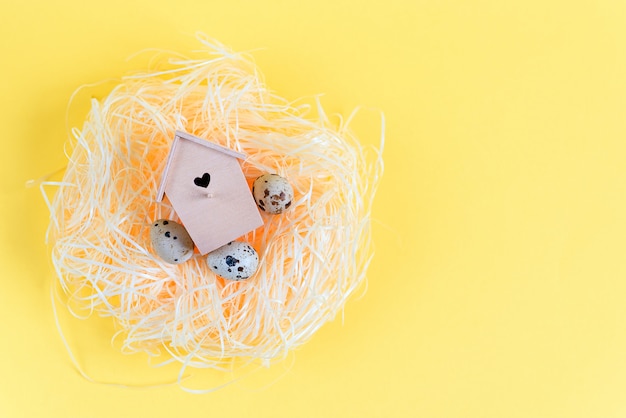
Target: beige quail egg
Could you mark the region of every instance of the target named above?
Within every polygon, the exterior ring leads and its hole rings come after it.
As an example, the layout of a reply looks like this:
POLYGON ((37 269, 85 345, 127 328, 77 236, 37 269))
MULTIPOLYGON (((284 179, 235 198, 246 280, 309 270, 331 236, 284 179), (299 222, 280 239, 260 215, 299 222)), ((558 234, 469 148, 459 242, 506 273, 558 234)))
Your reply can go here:
POLYGON ((293 189, 286 179, 276 174, 265 174, 254 180, 252 191, 255 201, 260 209, 271 214, 278 214, 283 212, 291 206, 294 195, 293 189))
POLYGON ((256 272, 259 262, 259 258, 257 253, 252 246, 245 242, 233 241, 211 252, 207 256, 207 263, 209 268, 216 274, 226 279, 235 281, 247 279, 256 272))
POLYGON ((194 244, 186 229, 180 224, 171 220, 161 219, 154 222, 151 227, 150 236, 153 248, 157 255, 166 262, 172 264, 179 264, 188 260, 193 256, 194 244))

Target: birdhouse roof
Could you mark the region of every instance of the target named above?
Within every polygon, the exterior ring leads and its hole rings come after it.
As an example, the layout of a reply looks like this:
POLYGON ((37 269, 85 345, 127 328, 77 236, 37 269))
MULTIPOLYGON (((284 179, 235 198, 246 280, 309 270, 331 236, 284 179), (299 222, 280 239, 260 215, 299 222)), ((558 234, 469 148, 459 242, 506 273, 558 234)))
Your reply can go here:
POLYGON ((167 179, 178 144, 180 140, 187 140, 196 143, 205 147, 222 153, 228 156, 239 159, 245 159, 246 155, 227 148, 181 131, 175 131, 175 137, 161 178, 161 182, 157 194, 156 201, 161 202, 164 196, 167 183, 167 179))

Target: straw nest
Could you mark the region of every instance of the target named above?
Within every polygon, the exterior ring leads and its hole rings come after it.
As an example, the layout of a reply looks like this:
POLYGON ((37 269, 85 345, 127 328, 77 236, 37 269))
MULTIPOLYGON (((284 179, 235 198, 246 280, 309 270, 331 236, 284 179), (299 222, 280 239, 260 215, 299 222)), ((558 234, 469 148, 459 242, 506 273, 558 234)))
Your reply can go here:
POLYGON ((175 54, 154 62, 148 71, 124 77, 104 100, 92 100, 90 112, 82 128, 72 130, 68 167, 50 204, 51 220, 49 231, 53 262, 68 305, 76 316, 100 315, 114 318, 118 331, 113 337, 126 353, 141 352, 162 356, 166 350, 173 358, 190 367, 223 368, 239 357, 269 362, 307 341, 323 324, 335 317, 349 297, 364 280, 370 257, 370 207, 382 167, 380 149, 365 149, 352 135, 341 120, 333 127, 320 106, 294 105, 268 91, 251 58, 200 37, 203 48, 198 59, 175 54), (288 179, 296 194, 291 209, 280 216, 263 214, 264 226, 242 237, 260 253, 259 271, 247 281, 229 282, 212 273, 199 253, 181 265, 164 264, 151 249, 149 231, 152 221, 160 218, 179 219, 168 201, 154 201, 175 130, 181 130, 248 155, 241 166, 249 183, 264 172, 276 173, 288 179), (308 115, 317 106, 315 120, 308 115))

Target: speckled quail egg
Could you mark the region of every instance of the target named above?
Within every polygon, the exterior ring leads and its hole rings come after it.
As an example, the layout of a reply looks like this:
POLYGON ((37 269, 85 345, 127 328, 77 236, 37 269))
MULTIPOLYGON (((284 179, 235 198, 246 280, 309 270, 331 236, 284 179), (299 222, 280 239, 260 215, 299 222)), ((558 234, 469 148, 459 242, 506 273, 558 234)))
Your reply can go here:
POLYGON ((291 206, 294 195, 293 189, 286 179, 276 174, 265 174, 254 180, 252 191, 255 201, 260 209, 271 214, 280 214, 291 206))
POLYGON ((180 224, 171 220, 161 219, 153 222, 150 232, 150 236, 153 248, 157 255, 166 262, 172 264, 179 264, 188 260, 193 256, 194 244, 186 229, 180 224))
POLYGON ((207 263, 209 268, 216 274, 226 279, 235 281, 247 279, 256 272, 259 262, 259 258, 257 253, 252 246, 245 242, 233 241, 211 252, 207 256, 207 263))

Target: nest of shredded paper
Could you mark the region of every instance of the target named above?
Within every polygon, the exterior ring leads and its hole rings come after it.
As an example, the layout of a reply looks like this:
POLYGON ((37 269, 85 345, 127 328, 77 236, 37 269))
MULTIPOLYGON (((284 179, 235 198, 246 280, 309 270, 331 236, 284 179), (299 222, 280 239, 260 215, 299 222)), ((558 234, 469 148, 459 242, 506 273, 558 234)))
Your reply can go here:
POLYGON ((78 317, 93 313, 114 318, 119 330, 115 337, 125 351, 162 355, 164 349, 186 366, 222 368, 234 358, 248 358, 269 361, 306 342, 325 323, 337 316, 347 299, 363 281, 370 256, 370 206, 382 167, 380 150, 373 149, 373 160, 341 121, 333 128, 319 106, 315 121, 306 116, 312 106, 293 105, 269 92, 251 60, 244 54, 233 53, 217 43, 201 39, 204 49, 199 60, 177 55, 153 64, 148 72, 125 77, 102 101, 94 100, 84 128, 72 130, 71 154, 65 175, 51 203, 51 220, 49 232, 53 262, 69 306, 78 317), (242 166, 249 183, 264 172, 276 173, 290 180, 296 195, 291 209, 282 215, 263 215, 264 226, 241 238, 253 245, 260 255, 259 271, 247 281, 229 282, 212 273, 199 253, 181 265, 164 264, 151 250, 149 232, 152 220, 163 218, 179 220, 167 200, 158 204, 154 199, 175 131, 183 131, 247 154, 242 166))

